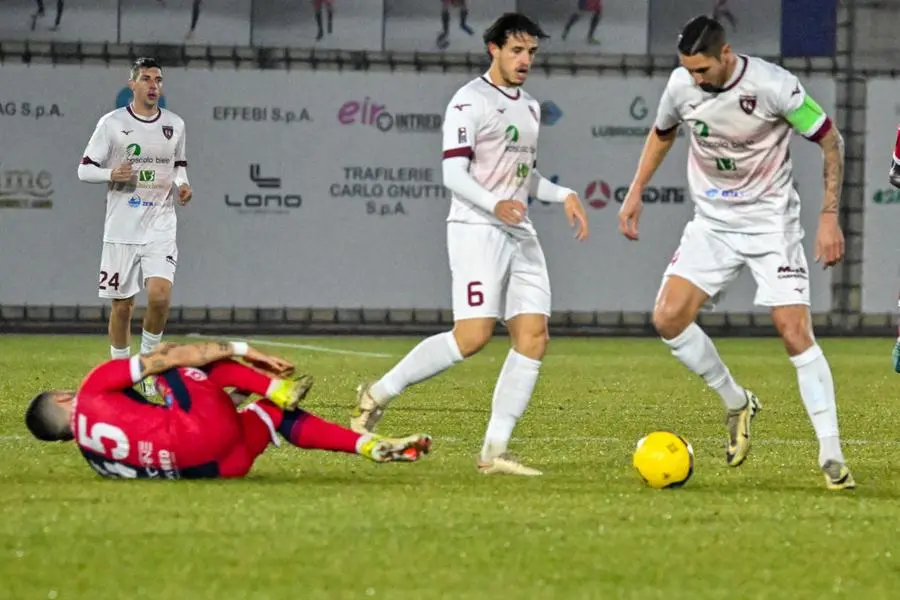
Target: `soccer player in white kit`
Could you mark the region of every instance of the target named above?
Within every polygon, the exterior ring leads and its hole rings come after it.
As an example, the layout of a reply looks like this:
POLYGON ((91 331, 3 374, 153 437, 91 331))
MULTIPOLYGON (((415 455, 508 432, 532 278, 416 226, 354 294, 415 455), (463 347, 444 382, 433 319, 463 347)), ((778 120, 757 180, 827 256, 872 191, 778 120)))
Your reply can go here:
POLYGON ((548 340, 547 320, 552 308, 547 266, 536 232, 526 212, 529 194, 541 200, 561 203, 579 241, 588 238, 587 218, 580 200, 572 190, 557 185, 539 175, 536 167, 541 105, 522 89, 540 40, 547 37, 538 25, 523 15, 509 12, 500 17, 483 35, 492 63, 488 72, 464 85, 450 100, 443 125, 443 179, 452 196, 447 228, 447 245, 452 278, 453 330, 425 339, 379 381, 359 386, 359 404, 351 420, 351 428, 359 432, 372 431, 391 399, 411 385, 426 380, 479 351, 491 340, 497 319, 503 319, 513 341, 494 390, 491 416, 477 465, 481 472, 534 476, 542 473, 519 462, 506 451, 514 427, 530 402, 548 340))
MULTIPOLYGON (((129 105, 106 114, 98 122, 78 168, 78 176, 81 181, 106 184, 108 188, 105 225, 99 279, 99 297, 111 299, 112 305, 108 329, 112 359, 130 356, 130 324, 136 295, 142 286, 147 290, 147 306, 141 340, 141 353, 148 353, 159 344, 167 320, 177 260, 175 200, 184 205, 192 198, 192 192, 186 172, 185 139, 185 123, 179 116, 157 105, 164 85, 159 63, 150 58, 140 58, 131 66, 129 83, 134 99, 129 105)), ((143 386, 145 393, 153 395, 153 384, 149 382, 143 386)))
POLYGON ((845 246, 837 215, 843 177, 843 140, 835 126, 794 75, 779 66, 754 57, 736 55, 725 41, 724 29, 717 21, 701 15, 687 23, 677 43, 681 65, 672 74, 661 98, 654 130, 649 135, 628 194, 619 212, 619 228, 627 238, 637 241, 642 192, 674 142, 677 127, 684 122, 691 130, 687 178, 695 205, 695 217, 686 225, 679 247, 665 272, 653 314, 653 324, 675 357, 719 393, 726 407, 729 438, 726 455, 729 466, 739 466, 750 450, 750 421, 761 406, 754 394, 736 383, 709 338, 694 321, 703 304, 724 291, 746 265, 757 283, 755 304, 771 308, 771 315, 797 373, 800 393, 819 441, 819 461, 828 489, 848 489, 856 486, 842 455, 832 375, 828 362, 814 339, 809 308, 808 266, 801 242, 804 233, 799 221, 800 199, 794 186, 789 146, 792 130, 821 146, 824 155, 825 193, 816 240, 816 260, 830 267, 841 260, 845 246))

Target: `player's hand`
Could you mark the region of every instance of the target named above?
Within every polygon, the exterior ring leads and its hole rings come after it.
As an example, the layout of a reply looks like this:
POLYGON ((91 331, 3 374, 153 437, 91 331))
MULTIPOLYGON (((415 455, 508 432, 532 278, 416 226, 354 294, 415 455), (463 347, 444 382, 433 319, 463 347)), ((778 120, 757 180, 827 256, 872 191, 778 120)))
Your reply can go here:
POLYGON ((642 191, 634 187, 630 187, 622 206, 619 211, 619 230, 628 239, 634 241, 638 241, 638 222, 643 208, 642 191))
POLYGON ((192 188, 187 184, 183 184, 178 187, 179 201, 180 205, 185 206, 192 198, 192 188))
POLYGON ((837 213, 831 212, 827 212, 820 215, 819 224, 816 239, 816 262, 823 262, 823 268, 827 268, 836 264, 841 261, 845 251, 845 246, 844 237, 839 225, 837 213))
POLYGON ((586 215, 583 205, 577 195, 573 193, 568 195, 564 203, 564 210, 570 226, 575 230, 575 238, 579 241, 583 241, 587 239, 589 235, 588 221, 586 215))
POLYGON ((251 347, 243 358, 248 363, 260 369, 279 377, 286 377, 292 375, 295 370, 295 366, 290 362, 275 356, 267 355, 251 347))
POLYGON ((502 200, 495 205, 494 210, 494 214, 504 223, 508 225, 517 225, 523 222, 527 208, 523 203, 517 200, 502 200))
POLYGON ((133 176, 133 169, 132 164, 128 162, 125 162, 111 171, 111 181, 116 182, 127 182, 131 180, 133 176))

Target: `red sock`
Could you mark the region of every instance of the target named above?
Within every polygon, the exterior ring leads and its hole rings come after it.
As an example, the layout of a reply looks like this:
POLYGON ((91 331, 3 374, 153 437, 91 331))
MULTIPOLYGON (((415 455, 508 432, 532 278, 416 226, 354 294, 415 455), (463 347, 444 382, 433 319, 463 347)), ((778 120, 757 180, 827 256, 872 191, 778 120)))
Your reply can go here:
POLYGON ((263 396, 267 394, 269 386, 274 379, 250 367, 229 359, 224 359, 208 365, 205 370, 210 381, 220 387, 235 387, 243 391, 263 396))
POLYGON ((282 411, 282 418, 278 428, 279 433, 292 444, 300 448, 333 451, 353 454, 357 453, 357 443, 361 436, 353 431, 336 424, 329 422, 303 410, 298 409, 293 411, 282 411))

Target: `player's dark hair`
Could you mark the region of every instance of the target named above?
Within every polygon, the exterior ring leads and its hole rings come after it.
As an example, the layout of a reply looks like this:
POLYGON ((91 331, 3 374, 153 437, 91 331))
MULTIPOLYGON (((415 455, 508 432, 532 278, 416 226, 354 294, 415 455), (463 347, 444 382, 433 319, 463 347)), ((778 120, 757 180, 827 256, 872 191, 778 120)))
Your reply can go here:
POLYGON ((42 392, 32 399, 25 413, 25 423, 30 432, 38 439, 44 441, 68 441, 74 437, 65 412, 57 403, 53 392, 42 392))
POLYGON ((156 59, 149 57, 139 57, 132 65, 130 71, 130 78, 132 81, 136 81, 141 69, 156 68, 161 70, 161 66, 156 59))
POLYGON ((510 12, 502 15, 484 32, 483 39, 486 46, 491 43, 493 43, 502 48, 510 37, 521 34, 525 34, 530 35, 538 39, 547 39, 549 37, 536 22, 523 14, 510 12))
POLYGON ((706 56, 718 58, 725 43, 725 31, 722 25, 714 19, 705 15, 701 15, 690 20, 684 27, 678 39, 678 50, 681 55, 692 56, 699 54, 706 56))

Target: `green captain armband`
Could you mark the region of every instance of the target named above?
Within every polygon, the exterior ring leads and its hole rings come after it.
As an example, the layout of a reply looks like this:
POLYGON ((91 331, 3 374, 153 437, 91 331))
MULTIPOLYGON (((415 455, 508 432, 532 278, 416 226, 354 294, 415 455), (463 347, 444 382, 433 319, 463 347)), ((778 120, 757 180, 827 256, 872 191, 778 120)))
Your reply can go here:
POLYGON ((814 137, 828 119, 827 115, 817 102, 808 95, 805 95, 802 104, 784 117, 796 131, 805 137, 810 138, 814 137))

